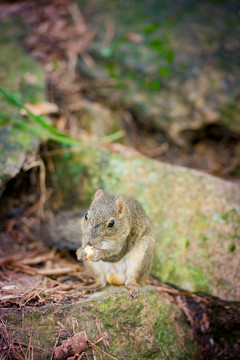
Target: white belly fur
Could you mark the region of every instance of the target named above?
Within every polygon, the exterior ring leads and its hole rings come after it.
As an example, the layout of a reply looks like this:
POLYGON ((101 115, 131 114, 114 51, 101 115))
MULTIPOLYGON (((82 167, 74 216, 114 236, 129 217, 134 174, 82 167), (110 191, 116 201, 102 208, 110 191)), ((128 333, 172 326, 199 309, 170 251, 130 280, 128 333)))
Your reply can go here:
POLYGON ((95 271, 98 273, 104 273, 104 276, 106 280, 109 284, 122 285, 124 285, 126 280, 126 274, 128 258, 128 255, 125 255, 122 259, 117 262, 114 263, 106 262, 100 260, 99 262, 95 263, 94 264, 95 271))

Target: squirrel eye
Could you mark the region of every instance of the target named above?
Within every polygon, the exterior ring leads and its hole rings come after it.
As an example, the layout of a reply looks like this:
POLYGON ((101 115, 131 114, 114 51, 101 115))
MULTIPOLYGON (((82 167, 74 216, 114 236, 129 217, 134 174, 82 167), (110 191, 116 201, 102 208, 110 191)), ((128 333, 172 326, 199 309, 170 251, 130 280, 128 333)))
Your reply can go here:
POLYGON ((108 227, 112 228, 114 225, 114 220, 113 219, 109 222, 108 227))
POLYGON ((85 219, 87 222, 88 217, 88 213, 86 213, 85 215, 85 219))

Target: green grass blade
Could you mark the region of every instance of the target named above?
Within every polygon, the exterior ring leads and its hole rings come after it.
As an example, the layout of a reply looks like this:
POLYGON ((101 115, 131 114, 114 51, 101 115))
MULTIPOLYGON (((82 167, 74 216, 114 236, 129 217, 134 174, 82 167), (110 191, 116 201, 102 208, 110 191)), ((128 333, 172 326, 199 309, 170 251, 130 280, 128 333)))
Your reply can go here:
POLYGON ((0 93, 2 93, 6 99, 7 99, 15 105, 21 109, 24 109, 30 116, 34 121, 40 124, 45 128, 55 134, 62 137, 68 137, 67 135, 60 132, 53 126, 44 121, 40 116, 36 116, 21 103, 8 93, 2 88, 0 86, 0 93))
POLYGON ((47 139, 51 140, 68 145, 77 146, 82 147, 83 144, 82 141, 69 137, 64 138, 60 136, 54 134, 42 128, 38 127, 36 127, 26 122, 25 122, 13 117, 11 117, 11 121, 21 128, 41 137, 47 138, 47 139))
MULTIPOLYGON (((25 121, 21 121, 15 118, 11 118, 11 120, 21 127, 38 135, 46 137, 46 138, 67 144, 78 145, 82 145, 82 141, 81 141, 70 136, 60 132, 53 126, 44 121, 40 116, 35 115, 29 110, 20 102, 2 88, 0 86, 0 91, 6 99, 21 109, 24 109, 35 122, 35 123, 40 125, 43 128, 37 127, 33 127, 25 121)), ((112 142, 118 140, 126 134, 122 129, 116 132, 98 139, 95 141, 100 143, 107 142, 112 142)))
POLYGON ((99 142, 112 142, 117 140, 121 138, 125 135, 125 132, 122 130, 120 130, 116 132, 106 136, 99 138, 99 142))

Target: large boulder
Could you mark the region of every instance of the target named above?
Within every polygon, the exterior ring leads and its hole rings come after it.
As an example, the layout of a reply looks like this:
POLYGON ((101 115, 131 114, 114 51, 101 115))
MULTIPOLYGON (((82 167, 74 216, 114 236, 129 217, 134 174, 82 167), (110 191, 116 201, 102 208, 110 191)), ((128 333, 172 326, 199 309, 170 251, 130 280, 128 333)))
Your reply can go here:
MULTIPOLYGON (((166 164, 146 158, 119 145, 111 145, 111 151, 100 147, 85 147, 77 153, 53 157, 55 169, 52 179, 55 190, 52 199, 53 209, 87 207, 91 200, 96 189, 100 188, 116 194, 124 193, 132 196, 139 200, 152 220, 156 230, 157 239, 156 250, 152 273, 162 281, 167 282, 187 290, 201 290, 228 300, 236 300, 240 298, 240 279, 239 275, 240 257, 239 232, 240 220, 240 186, 200 172, 166 164)), ((69 212, 67 216, 61 218, 61 227, 68 236, 68 241, 72 239, 68 232, 74 222, 69 212)), ((51 234, 55 234, 55 242, 64 237, 64 232, 59 233, 59 228, 56 222, 52 224, 51 234)), ((81 241, 78 236, 78 247, 81 241)), ((76 228, 79 220, 76 220, 76 228)))
MULTIPOLYGON (((123 288, 109 287, 108 289, 92 294, 82 296, 80 300, 74 303, 61 305, 51 304, 41 307, 25 307, 21 309, 1 309, 1 314, 14 331, 14 338, 23 343, 28 344, 31 335, 31 344, 34 350, 34 359, 50 359, 53 348, 60 333, 60 340, 65 339, 80 331, 85 331, 92 342, 96 339, 98 322, 102 333, 107 332, 108 336, 109 347, 106 352, 118 359, 159 359, 163 360, 172 359, 201 359, 192 337, 191 332, 182 313, 177 307, 158 295, 151 287, 144 287, 141 297, 134 299, 130 296, 128 290, 123 288), (35 351, 36 347, 43 351, 35 351)), ((110 358, 102 353, 104 359, 110 358)))
MULTIPOLYGON (((0 29, 1 35, 0 44, 1 48, 0 65, 1 70, 0 75, 0 86, 20 102, 24 103, 29 102, 33 103, 43 101, 45 96, 45 80, 43 72, 40 65, 24 50, 21 44, 21 40, 26 32, 23 25, 13 21, 0 24, 0 29)), ((0 195, 3 190, 4 184, 19 172, 26 158, 27 152, 36 150, 39 143, 38 137, 15 126, 11 122, 11 117, 15 117, 19 120, 24 118, 19 114, 19 109, 10 103, 0 93, 0 195)))
POLYGON ((96 63, 89 68, 82 58, 79 62, 79 70, 94 81, 88 83, 100 97, 104 96, 110 103, 123 105, 129 109, 139 121, 152 129, 165 132, 177 145, 184 145, 195 138, 197 130, 205 129, 209 124, 217 124, 236 134, 240 135, 239 104, 240 88, 239 80, 240 66, 237 54, 239 50, 239 32, 238 5, 235 0, 218 2, 200 1, 190 1, 173 2, 152 0, 150 4, 148 2, 130 1, 125 2, 104 0, 79 1, 79 6, 83 10, 87 21, 96 31, 96 37, 88 49, 96 63))

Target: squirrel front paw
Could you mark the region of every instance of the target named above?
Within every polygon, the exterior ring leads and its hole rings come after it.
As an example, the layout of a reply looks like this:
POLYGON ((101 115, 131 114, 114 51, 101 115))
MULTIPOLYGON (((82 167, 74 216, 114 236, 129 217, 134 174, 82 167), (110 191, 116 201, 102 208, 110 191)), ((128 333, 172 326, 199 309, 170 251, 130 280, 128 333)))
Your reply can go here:
POLYGON ((91 261, 92 261, 96 262, 102 259, 103 253, 101 249, 94 249, 93 256, 92 254, 91 261))
POLYGON ((79 248, 78 250, 77 248, 76 254, 78 261, 85 261, 87 259, 87 255, 85 251, 81 248, 79 248))

